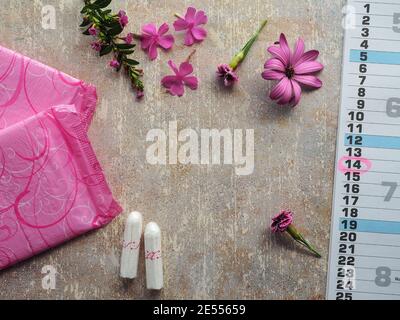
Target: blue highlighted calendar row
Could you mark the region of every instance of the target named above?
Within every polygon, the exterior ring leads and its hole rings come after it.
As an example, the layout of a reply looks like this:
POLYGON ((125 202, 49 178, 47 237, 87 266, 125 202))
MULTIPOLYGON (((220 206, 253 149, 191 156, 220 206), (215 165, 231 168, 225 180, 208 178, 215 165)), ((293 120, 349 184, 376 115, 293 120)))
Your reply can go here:
POLYGON ((340 231, 347 231, 352 230, 358 232, 376 233, 383 234, 400 234, 400 222, 394 221, 375 220, 359 219, 354 219, 340 218, 340 231))
POLYGON ((386 136, 376 135, 354 134, 345 134, 345 145, 348 146, 372 148, 395 149, 400 150, 400 136, 386 136))
POLYGON ((400 65, 400 52, 379 51, 365 50, 359 50, 352 49, 350 52, 350 62, 371 63, 379 64, 396 65, 400 65))

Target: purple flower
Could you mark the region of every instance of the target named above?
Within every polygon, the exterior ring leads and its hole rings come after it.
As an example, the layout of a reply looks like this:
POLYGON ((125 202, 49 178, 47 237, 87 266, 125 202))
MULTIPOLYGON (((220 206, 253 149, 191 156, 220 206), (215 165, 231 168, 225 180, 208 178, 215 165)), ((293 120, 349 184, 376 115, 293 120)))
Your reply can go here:
POLYGON ((289 210, 282 210, 279 214, 272 218, 271 228, 273 233, 280 232, 286 232, 297 242, 309 249, 316 257, 321 258, 321 254, 313 247, 295 227, 292 222, 293 222, 293 212, 289 210))
POLYGON ((184 18, 177 16, 179 18, 173 24, 176 31, 187 30, 185 37, 184 44, 190 46, 194 43, 203 41, 207 35, 207 31, 203 28, 199 26, 207 23, 208 19, 204 11, 200 10, 201 11, 196 11, 195 7, 189 7, 184 18))
POLYGON ((91 43, 91 48, 96 51, 98 52, 101 51, 102 47, 102 46, 101 42, 97 41, 91 43))
POLYGON ((251 48, 257 39, 260 33, 267 23, 267 20, 264 20, 256 32, 247 42, 244 46, 232 59, 229 64, 222 64, 217 67, 217 73, 216 71, 218 77, 224 79, 224 83, 227 87, 232 85, 239 80, 239 78, 235 71, 240 64, 246 57, 251 48))
POLYGON ((136 97, 138 100, 142 99, 144 97, 144 93, 143 90, 137 90, 136 97))
POLYGON ((129 20, 128 16, 127 16, 125 11, 124 10, 120 10, 118 14, 119 20, 119 22, 122 28, 123 28, 128 24, 129 20))
POLYGON ((162 79, 161 83, 167 90, 171 95, 181 97, 184 93, 184 85, 188 86, 191 90, 196 90, 198 86, 198 81, 197 77, 193 76, 189 76, 193 71, 193 66, 188 62, 183 62, 178 69, 176 65, 169 59, 168 64, 171 68, 174 71, 175 75, 166 76, 162 79))
POLYGON ((282 232, 286 231, 288 227, 292 224, 293 220, 293 213, 289 210, 282 210, 279 214, 272 218, 271 228, 273 232, 282 232))
POLYGON ((265 69, 261 76, 267 80, 276 80, 280 82, 271 90, 270 98, 277 101, 280 105, 290 104, 294 107, 299 103, 302 91, 301 86, 305 86, 313 88, 321 88, 322 82, 313 74, 325 68, 322 64, 316 61, 320 52, 316 50, 312 50, 304 52, 305 47, 304 42, 300 37, 296 43, 293 54, 288 45, 285 35, 281 33, 280 40, 276 43, 280 46, 273 45, 268 48, 268 52, 272 54, 273 58, 269 59, 264 66, 265 69))
POLYGON ((124 40, 126 44, 131 44, 133 43, 134 35, 132 33, 128 33, 123 39, 124 40))
POLYGON ((88 29, 89 34, 93 36, 97 36, 99 32, 99 30, 93 26, 88 29))
POLYGON ((115 68, 113 69, 117 69, 121 66, 120 65, 119 61, 114 58, 115 59, 112 59, 109 63, 110 67, 115 68))
POLYGON ((224 82, 225 86, 231 86, 239 79, 237 75, 234 71, 229 65, 225 64, 222 64, 218 66, 217 71, 217 76, 224 79, 224 82))
POLYGON ((141 41, 141 48, 146 51, 150 59, 152 60, 156 59, 158 55, 157 51, 157 47, 160 47, 166 50, 170 49, 174 43, 174 36, 165 34, 170 30, 168 24, 164 23, 160 26, 157 31, 156 24, 150 23, 142 26, 142 33, 140 37, 141 41))

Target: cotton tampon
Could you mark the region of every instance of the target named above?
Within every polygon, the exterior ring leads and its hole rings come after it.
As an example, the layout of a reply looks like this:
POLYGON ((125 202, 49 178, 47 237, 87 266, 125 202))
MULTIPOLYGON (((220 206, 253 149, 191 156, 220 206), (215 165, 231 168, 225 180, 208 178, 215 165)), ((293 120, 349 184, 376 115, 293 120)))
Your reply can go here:
POLYGON ((131 279, 136 278, 137 274, 140 242, 142 233, 142 217, 141 213, 137 212, 131 212, 127 218, 124 233, 123 247, 122 251, 121 260, 120 276, 123 278, 127 278, 131 279))
POLYGON ((151 289, 158 290, 162 289, 163 285, 163 266, 162 262, 161 241, 161 232, 159 226, 155 222, 151 222, 146 225, 144 234, 145 252, 146 279, 147 289, 151 289))

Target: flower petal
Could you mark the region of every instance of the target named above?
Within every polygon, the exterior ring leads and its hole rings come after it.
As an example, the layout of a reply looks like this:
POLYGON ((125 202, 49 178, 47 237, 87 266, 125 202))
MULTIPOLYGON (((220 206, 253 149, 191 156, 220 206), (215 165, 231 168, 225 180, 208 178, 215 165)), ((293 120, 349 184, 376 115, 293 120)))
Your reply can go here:
POLYGON ((170 61, 169 59, 168 64, 172 70, 173 70, 176 75, 179 75, 179 71, 175 63, 171 60, 170 61))
POLYGON ((315 50, 312 50, 305 52, 299 59, 294 66, 296 66, 304 62, 309 61, 313 61, 317 59, 319 55, 319 51, 315 50))
POLYGON ((178 18, 173 24, 175 31, 181 31, 187 29, 189 25, 186 21, 187 20, 181 19, 183 18, 178 18))
POLYGON ((197 12, 195 16, 195 25, 197 25, 206 24, 208 21, 208 17, 206 16, 204 11, 201 10, 197 12))
POLYGON ((292 79, 300 83, 313 88, 320 88, 322 85, 322 81, 316 77, 311 75, 295 75, 292 79))
POLYGON ((185 35, 184 43, 186 46, 190 46, 193 45, 194 41, 194 40, 191 30, 188 30, 185 35))
POLYGON ((294 93, 293 94, 293 90, 290 79, 285 84, 285 88, 283 93, 281 97, 278 101, 277 103, 281 105, 285 105, 289 103, 290 102, 292 98, 294 93))
POLYGON ((158 55, 157 48, 157 44, 154 42, 149 46, 148 51, 148 55, 150 59, 150 60, 154 60, 156 59, 158 55))
POLYGON ((293 64, 291 65, 295 65, 304 53, 305 47, 304 42, 302 38, 299 38, 296 42, 293 54, 291 63, 293 64))
POLYGON ((270 98, 273 100, 276 100, 281 98, 285 92, 286 86, 291 83, 290 82, 288 78, 284 77, 272 90, 270 94, 270 98))
POLYGON ((188 7, 187 11, 185 15, 185 20, 189 23, 193 23, 195 22, 195 18, 196 10, 194 7, 188 7))
POLYGON ((159 36, 163 35, 169 31, 169 25, 167 23, 163 23, 159 28, 158 31, 158 35, 161 35, 159 36))
POLYGON ((301 96, 301 88, 297 81, 291 80, 291 83, 293 91, 294 94, 291 102, 293 107, 295 107, 300 102, 301 96))
POLYGON ((281 33, 279 41, 280 46, 283 53, 285 57, 285 61, 286 61, 289 63, 291 59, 291 51, 289 47, 288 43, 284 34, 282 33, 281 33))
POLYGON ((189 77, 185 77, 183 80, 186 86, 187 85, 190 89, 195 90, 196 90, 198 86, 198 81, 197 77, 193 76, 187 76, 189 77))
POLYGON ((207 35, 207 31, 204 28, 200 27, 193 27, 191 31, 193 38, 198 41, 201 41, 205 39, 207 35))
POLYGON ((142 32, 147 34, 150 35, 157 35, 157 32, 156 25, 152 23, 148 23, 150 24, 143 25, 142 28, 142 32))
POLYGON ((183 83, 175 83, 177 84, 173 84, 168 90, 171 94, 175 96, 176 95, 180 97, 183 96, 184 92, 184 87, 183 83))
POLYGON ((140 38, 141 44, 141 48, 144 50, 148 49, 151 44, 152 44, 153 40, 154 39, 150 36, 142 34, 140 38))
POLYGON ((322 64, 316 61, 307 61, 309 62, 304 62, 294 67, 295 74, 307 74, 319 71, 323 69, 324 67, 322 64))
POLYGON ((179 81, 176 76, 175 76, 169 75, 171 76, 166 76, 162 78, 161 83, 164 87, 169 88, 173 85, 177 83, 179 83, 179 81))
POLYGON ((280 80, 286 75, 282 72, 281 72, 273 70, 269 70, 267 69, 262 73, 262 77, 266 80, 280 80))
POLYGON ((275 58, 271 58, 273 59, 269 59, 264 65, 264 68, 283 72, 285 71, 285 67, 283 63, 279 59, 275 58))
POLYGON ((158 43, 163 49, 167 50, 171 48, 173 46, 174 42, 174 37, 171 35, 165 35, 167 36, 163 36, 159 37, 159 39, 158 43))
POLYGON ((271 46, 266 50, 270 53, 276 58, 280 60, 284 65, 288 65, 289 63, 289 61, 287 59, 285 54, 280 47, 275 46, 271 46))
POLYGON ((179 70, 179 75, 182 77, 184 77, 192 73, 193 71, 193 66, 188 62, 184 62, 180 65, 179 70))

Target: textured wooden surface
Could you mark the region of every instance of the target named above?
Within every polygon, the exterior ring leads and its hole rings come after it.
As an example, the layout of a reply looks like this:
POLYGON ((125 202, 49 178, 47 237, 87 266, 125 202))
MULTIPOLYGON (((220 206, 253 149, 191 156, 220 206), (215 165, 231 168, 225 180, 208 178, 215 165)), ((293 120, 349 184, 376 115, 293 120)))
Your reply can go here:
POLYGON ((126 79, 112 73, 107 66, 107 58, 98 59, 88 46, 90 39, 81 35, 78 28, 82 0, 22 0, 16 1, 0 0, 0 44, 29 56, 97 86, 100 102, 89 134, 117 199, 125 209, 124 213, 105 228, 79 238, 0 273, 0 298, 39 298, 72 299, 105 298, 113 299, 174 298, 317 299, 322 299, 325 295, 335 143, 339 97, 342 44, 341 12, 344 0, 192 0, 143 0, 113 1, 113 7, 125 9, 131 19, 128 30, 137 32, 142 24, 149 22, 174 22, 173 12, 183 12, 189 4, 207 11, 209 36, 204 43, 194 46, 197 50, 192 61, 201 82, 199 90, 187 92, 183 98, 170 97, 160 86, 160 78, 170 72, 166 60, 183 61, 192 50, 182 45, 182 35, 176 36, 177 44, 171 53, 161 53, 156 61, 150 62, 140 50, 137 54, 145 70, 146 97, 141 103, 136 102, 126 79), (231 165, 216 166, 182 165, 152 166, 146 162, 146 133, 153 128, 167 128, 169 121, 178 121, 178 128, 255 129, 255 170, 251 176, 237 176, 231 165), (320 60, 327 66, 321 76, 324 86, 321 90, 304 94, 300 105, 294 110, 278 107, 265 96, 271 85, 260 77, 267 56, 266 47, 277 39, 280 32, 285 32, 292 45, 298 36, 304 37, 307 47, 321 50, 320 60), (145 222, 156 220, 163 232, 165 287, 159 294, 145 290, 144 258, 140 262, 139 278, 133 281, 123 281, 118 277, 122 235, 126 216, 132 209, 143 212, 145 222), (215 81, 215 66, 228 60, 245 42, 263 18, 268 18, 270 22, 239 71, 240 83, 232 90, 226 90, 215 81), (267 229, 271 216, 285 206, 296 211, 295 221, 306 237, 320 249, 324 259, 315 259, 285 236, 273 235, 267 229), (56 12, 56 30, 42 29, 41 12, 43 5, 53 5, 56 12), (50 264, 57 270, 55 290, 42 289, 42 267, 50 264))

